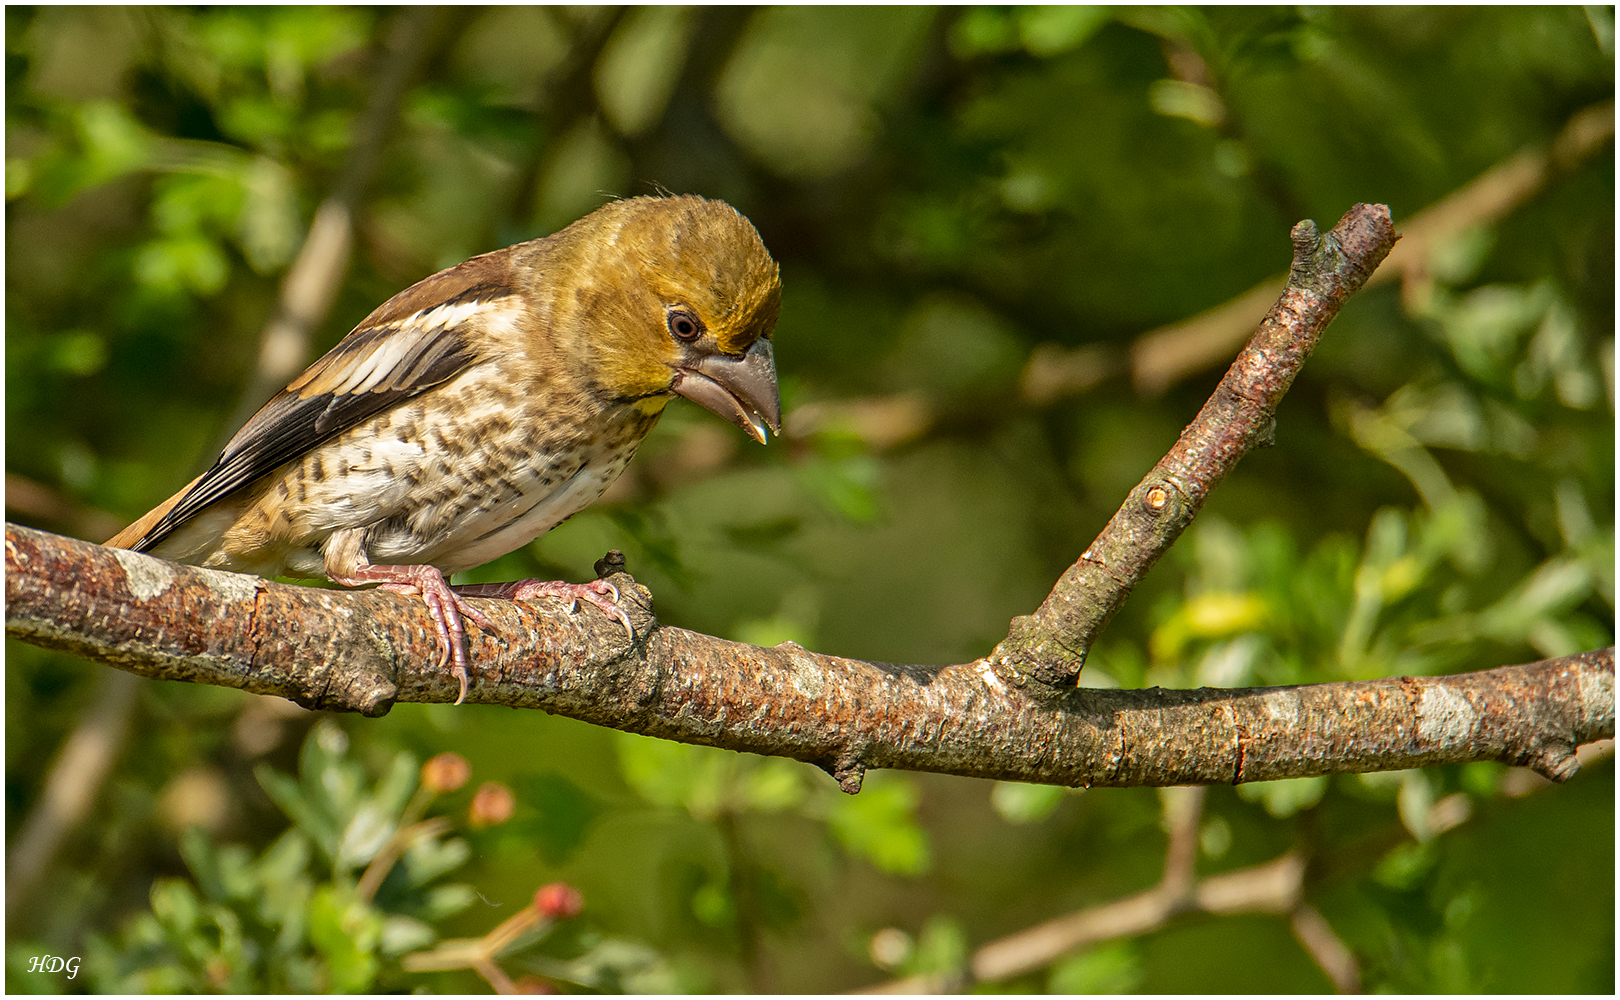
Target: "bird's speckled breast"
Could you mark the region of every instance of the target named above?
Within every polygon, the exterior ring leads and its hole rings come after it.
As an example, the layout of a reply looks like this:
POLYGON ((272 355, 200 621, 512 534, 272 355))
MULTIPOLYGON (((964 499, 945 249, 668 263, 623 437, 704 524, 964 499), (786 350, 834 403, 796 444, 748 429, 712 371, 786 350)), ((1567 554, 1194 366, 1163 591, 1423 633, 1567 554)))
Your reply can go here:
POLYGON ((535 384, 515 385, 498 377, 492 365, 479 365, 435 389, 346 432, 271 478, 253 506, 226 535, 225 550, 233 549, 231 535, 250 527, 243 540, 284 550, 283 571, 291 575, 322 576, 324 544, 334 531, 365 527, 365 554, 373 565, 431 564, 448 575, 481 565, 522 546, 596 500, 620 474, 663 410, 664 397, 613 406, 605 413, 601 403, 579 393, 550 393, 535 384))

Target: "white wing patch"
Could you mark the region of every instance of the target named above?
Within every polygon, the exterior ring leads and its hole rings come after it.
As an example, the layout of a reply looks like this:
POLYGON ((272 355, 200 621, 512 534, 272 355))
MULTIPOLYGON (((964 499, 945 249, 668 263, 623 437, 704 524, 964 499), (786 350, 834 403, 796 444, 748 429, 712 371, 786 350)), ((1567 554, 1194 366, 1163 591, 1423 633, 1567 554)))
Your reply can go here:
POLYGON ((523 307, 516 296, 504 295, 495 299, 482 299, 435 306, 373 328, 365 344, 348 353, 341 352, 341 347, 327 358, 329 363, 315 366, 288 387, 305 399, 324 393, 347 395, 408 388, 437 357, 432 344, 446 331, 471 322, 481 322, 486 329, 507 327, 516 321, 523 307))

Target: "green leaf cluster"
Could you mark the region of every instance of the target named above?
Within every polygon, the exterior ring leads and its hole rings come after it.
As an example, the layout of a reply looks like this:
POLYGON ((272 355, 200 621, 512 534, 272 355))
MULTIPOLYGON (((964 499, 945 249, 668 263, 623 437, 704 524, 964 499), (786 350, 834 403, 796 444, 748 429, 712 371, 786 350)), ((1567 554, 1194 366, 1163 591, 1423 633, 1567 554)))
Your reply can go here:
POLYGON ((441 879, 468 861, 467 841, 432 833, 412 840, 372 901, 357 892, 358 870, 370 862, 398 831, 417 784, 417 762, 408 752, 397 755, 382 780, 372 783, 348 753, 348 739, 341 729, 326 723, 316 727, 305 741, 298 779, 261 766, 257 777, 293 825, 259 855, 238 844, 216 844, 200 827, 185 830, 179 845, 191 879, 165 878, 152 884, 149 912, 135 917, 112 936, 93 936, 86 944, 91 986, 103 992, 366 992, 380 985, 384 963, 433 944, 438 935, 434 925, 472 905, 473 889, 441 879))

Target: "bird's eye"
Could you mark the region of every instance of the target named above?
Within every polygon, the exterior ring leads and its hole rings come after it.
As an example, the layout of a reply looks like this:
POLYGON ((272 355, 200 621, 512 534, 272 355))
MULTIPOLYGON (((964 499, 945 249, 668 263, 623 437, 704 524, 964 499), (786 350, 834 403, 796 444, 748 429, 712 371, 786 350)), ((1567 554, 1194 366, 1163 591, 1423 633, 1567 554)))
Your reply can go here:
POLYGON ((704 327, 700 319, 690 311, 684 308, 678 308, 668 311, 667 322, 670 332, 680 340, 689 342, 695 340, 704 333, 704 327))

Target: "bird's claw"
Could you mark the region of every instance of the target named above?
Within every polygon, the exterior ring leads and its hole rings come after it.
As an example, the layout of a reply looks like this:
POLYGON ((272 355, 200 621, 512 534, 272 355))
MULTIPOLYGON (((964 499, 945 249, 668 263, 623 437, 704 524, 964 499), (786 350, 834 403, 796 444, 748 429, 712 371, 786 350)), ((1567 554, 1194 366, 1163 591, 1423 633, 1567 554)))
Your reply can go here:
POLYGON ((622 625, 629 640, 634 643, 635 636, 633 626, 626 612, 618 605, 619 593, 616 587, 604 581, 596 581, 589 584, 566 584, 554 585, 570 588, 566 594, 556 593, 550 595, 569 601, 570 614, 578 614, 579 603, 582 598, 622 625))
MULTIPOLYGON (((467 640, 463 618, 470 619, 482 628, 493 631, 495 626, 489 618, 470 604, 447 583, 440 572, 414 574, 409 580, 387 580, 379 589, 421 596, 434 622, 438 640, 438 665, 441 669, 449 664, 451 673, 458 683, 458 696, 453 705, 463 705, 469 691, 467 640)), ((415 567, 381 567, 388 569, 415 569, 415 567)), ((373 571, 379 567, 367 567, 373 571)))
MULTIPOLYGON (((588 602, 621 624, 631 642, 635 640, 634 628, 627 614, 618 604, 621 592, 612 584, 600 579, 583 585, 557 581, 542 581, 533 579, 497 585, 481 585, 476 592, 477 596, 499 597, 511 600, 527 600, 539 597, 550 597, 566 603, 570 614, 577 614, 581 599, 588 602)), ((462 588, 463 593, 474 592, 471 587, 462 588)))

